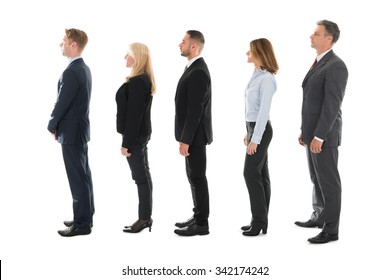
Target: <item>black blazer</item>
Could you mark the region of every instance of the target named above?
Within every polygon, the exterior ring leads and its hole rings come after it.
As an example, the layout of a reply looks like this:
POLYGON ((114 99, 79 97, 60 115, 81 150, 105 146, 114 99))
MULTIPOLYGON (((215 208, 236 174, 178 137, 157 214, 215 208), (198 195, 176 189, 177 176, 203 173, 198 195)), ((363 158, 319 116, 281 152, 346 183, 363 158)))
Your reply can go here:
POLYGON ((193 62, 187 70, 183 74, 178 83, 176 92, 175 101, 176 112, 175 117, 175 137, 177 141, 192 145, 204 145, 212 143, 213 139, 211 111, 211 81, 208 68, 203 58, 199 58, 193 62))
POLYGON ((143 74, 131 78, 119 88, 116 95, 117 111, 117 117, 116 121, 117 127, 117 132, 123 135, 122 147, 128 148, 137 143, 145 145, 150 138, 152 132, 151 119, 151 108, 153 97, 151 94, 151 81, 147 75, 143 74))
POLYGON ((57 99, 48 124, 48 130, 52 133, 57 132, 58 141, 62 144, 86 144, 90 139, 89 105, 90 103, 92 83, 91 72, 89 68, 84 62, 83 58, 79 58, 70 63, 61 76, 58 83, 58 92, 57 99))
POLYGON ((331 50, 319 61, 315 67, 308 72, 302 84, 303 90, 302 119, 301 127, 303 140, 305 144, 309 145, 315 136, 324 140, 323 147, 338 147, 341 143, 341 136, 342 124, 341 105, 345 92, 348 76, 348 71, 346 66, 342 60, 331 50))

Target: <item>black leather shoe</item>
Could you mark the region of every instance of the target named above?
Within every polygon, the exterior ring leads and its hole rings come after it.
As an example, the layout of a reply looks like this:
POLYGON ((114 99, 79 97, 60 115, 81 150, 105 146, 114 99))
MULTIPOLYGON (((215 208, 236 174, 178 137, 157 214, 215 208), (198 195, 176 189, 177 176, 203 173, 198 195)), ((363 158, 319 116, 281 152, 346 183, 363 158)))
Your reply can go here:
POLYGON ((301 222, 297 221, 295 223, 297 226, 309 228, 317 227, 319 228, 323 228, 323 224, 321 224, 317 222, 311 221, 313 220, 309 220, 305 222, 301 222))
POLYGON ((182 236, 188 236, 201 235, 205 235, 209 234, 209 229, 208 225, 202 226, 198 225, 195 223, 191 224, 191 225, 184 229, 175 229, 174 232, 179 235, 182 236))
POLYGON ((175 226, 179 228, 182 228, 187 227, 195 223, 196 221, 195 222, 195 217, 193 216, 185 222, 179 222, 175 223, 175 226))
POLYGON ((149 227, 149 232, 151 232, 151 229, 153 221, 152 219, 146 220, 138 219, 137 221, 130 226, 125 226, 125 229, 123 229, 124 232, 131 233, 137 233, 148 227, 149 227))
MULTIPOLYGON (((68 220, 70 221, 65 221, 63 222, 65 226, 70 227, 74 225, 74 221, 72 220, 68 220)), ((91 225, 91 229, 93 226, 94 225, 91 225)))
POLYGON ((70 237, 80 235, 87 235, 91 233, 91 228, 77 228, 73 226, 71 226, 64 230, 58 230, 58 232, 61 236, 66 237, 70 237))
POLYGON ((325 232, 321 232, 316 236, 308 239, 308 240, 310 243, 319 244, 327 243, 331 241, 335 241, 338 240, 338 234, 330 234, 325 232))
POLYGON ((72 220, 70 221, 65 221, 63 222, 65 226, 70 227, 74 225, 74 221, 72 220))
POLYGON ((267 234, 267 230, 268 229, 258 228, 251 226, 249 230, 243 232, 242 234, 245 236, 256 236, 260 234, 261 231, 263 234, 267 234))

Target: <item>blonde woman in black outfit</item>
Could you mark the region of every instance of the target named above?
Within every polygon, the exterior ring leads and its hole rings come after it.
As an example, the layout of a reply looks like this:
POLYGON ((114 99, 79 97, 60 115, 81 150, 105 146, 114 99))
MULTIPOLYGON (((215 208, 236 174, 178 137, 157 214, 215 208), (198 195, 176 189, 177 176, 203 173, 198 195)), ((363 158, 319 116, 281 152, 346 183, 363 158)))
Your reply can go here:
POLYGON ((136 184, 138 189, 139 202, 138 211, 138 220, 131 225, 124 228, 123 232, 134 233, 138 232, 148 227, 151 232, 152 221, 151 217, 152 211, 152 180, 149 169, 147 145, 152 133, 151 122, 151 109, 153 96, 155 92, 155 83, 149 50, 147 46, 141 43, 131 43, 125 58, 127 67, 131 68, 131 74, 126 78, 125 82, 119 89, 116 94, 117 112, 117 132, 123 135, 123 139, 121 149, 121 154, 126 157, 131 170, 132 177, 136 184))

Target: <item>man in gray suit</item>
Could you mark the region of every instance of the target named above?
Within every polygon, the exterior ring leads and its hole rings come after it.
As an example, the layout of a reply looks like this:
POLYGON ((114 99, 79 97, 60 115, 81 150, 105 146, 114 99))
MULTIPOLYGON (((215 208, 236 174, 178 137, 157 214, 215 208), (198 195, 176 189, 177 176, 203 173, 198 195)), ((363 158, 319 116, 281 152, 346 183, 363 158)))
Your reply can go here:
POLYGON ((341 129, 342 125, 341 108, 348 77, 348 71, 343 61, 333 52, 332 48, 340 36, 340 31, 336 23, 326 20, 322 20, 317 23, 317 27, 311 37, 311 47, 317 51, 317 57, 313 65, 305 77, 302 85, 303 91, 301 134, 298 139, 299 144, 306 147, 310 175, 313 185, 313 198, 312 202, 314 211, 307 222, 295 222, 296 225, 303 227, 316 227, 323 229, 317 236, 307 239, 311 243, 325 243, 338 240, 339 222, 341 203, 341 182, 338 170, 338 147, 341 142, 341 129))

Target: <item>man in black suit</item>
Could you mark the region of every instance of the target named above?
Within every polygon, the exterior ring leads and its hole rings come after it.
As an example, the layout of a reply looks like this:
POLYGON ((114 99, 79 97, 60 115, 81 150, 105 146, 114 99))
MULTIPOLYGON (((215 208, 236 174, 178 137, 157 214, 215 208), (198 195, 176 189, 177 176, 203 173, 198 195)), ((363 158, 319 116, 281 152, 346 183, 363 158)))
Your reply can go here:
POLYGON ((302 121, 301 128, 301 134, 298 139, 300 144, 306 147, 310 174, 313 185, 313 212, 310 219, 305 222, 295 222, 296 225, 303 227, 318 227, 323 229, 317 236, 307 239, 311 243, 325 243, 338 240, 339 223, 341 204, 341 182, 338 170, 338 147, 341 142, 341 129, 342 125, 341 108, 348 77, 348 70, 343 61, 333 52, 332 48, 340 36, 340 31, 336 23, 326 20, 322 20, 317 23, 317 28, 311 36, 311 45, 317 52, 317 57, 313 65, 305 77, 302 85, 303 89, 302 121))
POLYGON ((89 40, 85 32, 77 29, 66 29, 64 38, 60 45, 63 55, 69 59, 69 64, 63 73, 58 83, 58 92, 57 99, 48 126, 48 130, 61 145, 66 170, 73 200, 73 212, 74 216, 72 221, 65 221, 66 229, 57 231, 59 234, 66 237, 90 234, 93 222, 92 219, 94 212, 94 203, 92 179, 88 161, 88 142, 90 138, 89 108, 92 84, 91 73, 89 68, 81 57, 81 53, 89 40))
POLYGON ((175 100, 175 106, 176 110, 175 119, 175 137, 179 144, 180 155, 185 156, 186 172, 191 187, 192 195, 194 216, 185 222, 174 224, 180 228, 174 231, 176 234, 184 236, 203 235, 209 234, 209 227, 208 223, 209 211, 209 199, 208 184, 206 176, 206 145, 211 143, 213 139, 212 132, 211 109, 211 80, 208 68, 201 54, 205 41, 202 33, 195 30, 188 30, 179 46, 181 51, 181 55, 188 58, 188 63, 184 72, 178 83, 175 100))

